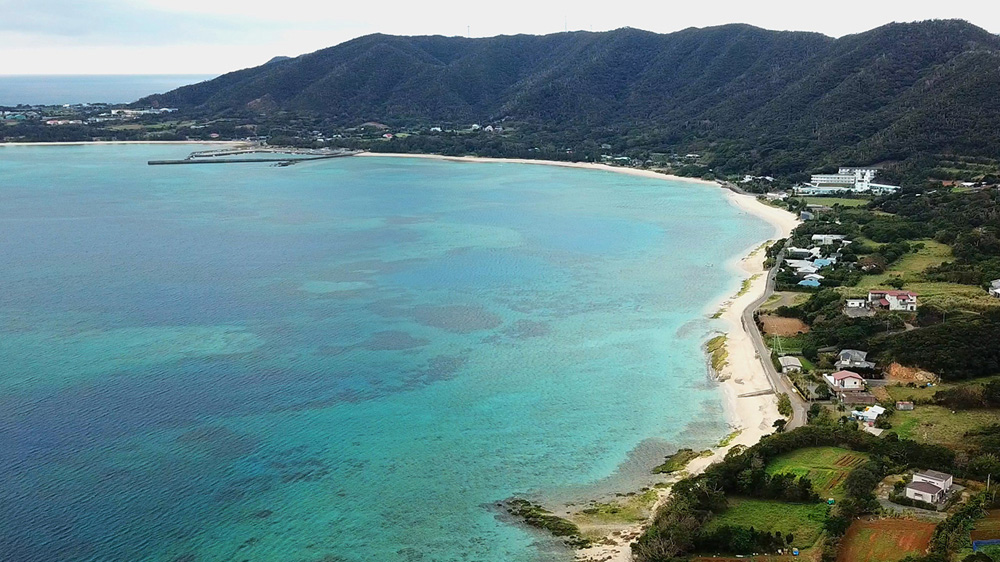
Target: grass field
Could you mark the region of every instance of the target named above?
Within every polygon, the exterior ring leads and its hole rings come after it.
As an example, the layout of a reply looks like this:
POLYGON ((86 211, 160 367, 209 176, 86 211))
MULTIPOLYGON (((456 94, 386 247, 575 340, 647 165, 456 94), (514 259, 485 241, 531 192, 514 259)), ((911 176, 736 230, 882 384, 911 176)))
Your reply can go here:
POLYGON ((888 519, 873 521, 855 521, 849 528, 840 545, 837 562, 894 562, 912 554, 918 555, 926 551, 935 527, 935 523, 917 521, 888 519))
POLYGON ((964 410, 953 413, 950 409, 938 406, 918 405, 911 411, 896 411, 891 418, 892 429, 902 438, 906 438, 921 442, 939 444, 961 449, 965 446, 964 434, 969 430, 982 426, 1000 423, 1000 412, 993 410, 964 410))
POLYGON ((932 399, 935 393, 942 390, 958 388, 964 386, 982 384, 1000 378, 1000 376, 993 376, 953 383, 938 383, 931 387, 919 388, 913 388, 902 385, 888 385, 885 387, 892 399, 897 401, 904 400, 909 400, 916 401, 932 399))
POLYGON ((794 537, 794 547, 805 548, 813 545, 822 533, 823 525, 827 518, 829 507, 824 503, 806 504, 744 498, 732 498, 727 510, 711 519, 705 529, 710 530, 725 525, 731 525, 747 527, 752 526, 758 530, 771 532, 778 531, 784 534, 792 533, 794 537))
POLYGON ((847 207, 855 207, 867 205, 871 199, 838 198, 839 197, 803 197, 807 204, 816 204, 820 205, 833 206, 837 204, 847 207))
POLYGON ((838 499, 844 498, 843 482, 851 470, 863 464, 868 458, 867 454, 836 447, 813 447, 798 450, 776 458, 769 463, 766 469, 769 474, 788 473, 808 477, 812 482, 815 490, 823 498, 831 497, 838 499))
POLYGON ((949 246, 929 239, 910 242, 924 244, 924 248, 905 255, 889 267, 886 272, 878 275, 865 275, 856 287, 863 289, 886 287, 886 281, 891 278, 900 277, 907 283, 922 281, 920 274, 930 267, 939 265, 944 262, 953 259, 952 250, 949 246))
POLYGON ((789 291, 781 291, 773 294, 765 303, 761 305, 761 310, 773 310, 781 306, 787 306, 794 307, 807 301, 810 297, 810 293, 805 293, 789 291))

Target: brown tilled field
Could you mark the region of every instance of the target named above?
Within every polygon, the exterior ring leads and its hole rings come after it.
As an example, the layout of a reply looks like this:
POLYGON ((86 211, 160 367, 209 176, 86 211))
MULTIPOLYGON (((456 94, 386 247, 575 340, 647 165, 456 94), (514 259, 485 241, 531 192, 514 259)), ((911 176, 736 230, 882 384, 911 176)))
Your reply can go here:
POLYGON ((893 562, 901 559, 910 554, 919 555, 924 553, 928 547, 935 527, 935 523, 898 519, 882 519, 884 520, 855 521, 849 528, 840 545, 837 562, 893 562))
POLYGON ((809 332, 809 326, 799 319, 782 317, 769 315, 761 315, 760 318, 766 335, 789 336, 793 336, 797 334, 809 332))

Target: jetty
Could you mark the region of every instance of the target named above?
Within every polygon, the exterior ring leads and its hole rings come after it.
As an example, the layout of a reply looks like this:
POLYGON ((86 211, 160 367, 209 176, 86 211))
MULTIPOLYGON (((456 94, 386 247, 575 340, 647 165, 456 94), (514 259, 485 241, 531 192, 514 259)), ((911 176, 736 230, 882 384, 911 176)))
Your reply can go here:
POLYGON ((261 145, 251 145, 221 149, 198 151, 193 152, 183 159, 169 160, 151 160, 146 163, 150 165, 212 164, 251 163, 272 163, 276 166, 288 166, 301 162, 352 156, 361 152, 354 150, 321 148, 323 149, 305 149, 290 147, 273 147, 261 145), (260 154, 274 156, 252 157, 238 157, 244 155, 257 155, 260 154))

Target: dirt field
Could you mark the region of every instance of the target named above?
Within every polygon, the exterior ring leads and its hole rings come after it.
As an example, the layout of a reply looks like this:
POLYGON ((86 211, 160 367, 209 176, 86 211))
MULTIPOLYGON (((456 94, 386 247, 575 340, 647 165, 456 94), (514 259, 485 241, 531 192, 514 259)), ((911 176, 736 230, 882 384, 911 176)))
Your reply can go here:
POLYGON ((809 332, 809 326, 800 320, 795 318, 787 318, 769 315, 761 315, 760 318, 764 328, 765 335, 791 336, 809 332))
POLYGON ((888 381, 898 382, 903 384, 911 382, 920 383, 937 382, 938 377, 932 373, 918 369, 905 367, 897 363, 892 363, 889 367, 886 377, 888 381))
POLYGON ((924 553, 928 547, 935 527, 935 523, 908 520, 886 519, 870 521, 855 521, 849 528, 840 545, 837 562, 894 562, 912 554, 919 555, 924 553))

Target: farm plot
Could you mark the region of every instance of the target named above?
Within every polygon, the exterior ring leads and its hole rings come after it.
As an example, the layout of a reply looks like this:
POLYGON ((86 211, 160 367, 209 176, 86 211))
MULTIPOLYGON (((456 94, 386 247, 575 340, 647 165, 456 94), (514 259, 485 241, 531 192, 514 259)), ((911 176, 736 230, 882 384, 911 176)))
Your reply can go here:
POLYGON ((769 474, 788 473, 809 478, 812 482, 815 490, 822 497, 832 497, 838 500, 844 496, 843 484, 848 474, 855 468, 864 464, 868 458, 867 454, 836 447, 813 447, 794 451, 776 458, 769 463, 766 469, 769 474))
POLYGON ((788 318, 770 315, 761 315, 760 319, 763 325, 764 333, 767 335, 785 336, 786 337, 809 332, 809 326, 799 319, 795 318, 788 318))
POLYGON ((895 562, 909 555, 919 555, 924 553, 928 547, 936 524, 929 522, 908 520, 886 519, 887 520, 864 521, 860 520, 853 523, 842 540, 838 554, 837 562, 895 562))
POLYGON ((977 521, 971 533, 970 539, 974 541, 981 540, 1000 539, 1000 510, 989 510, 987 516, 977 521))

